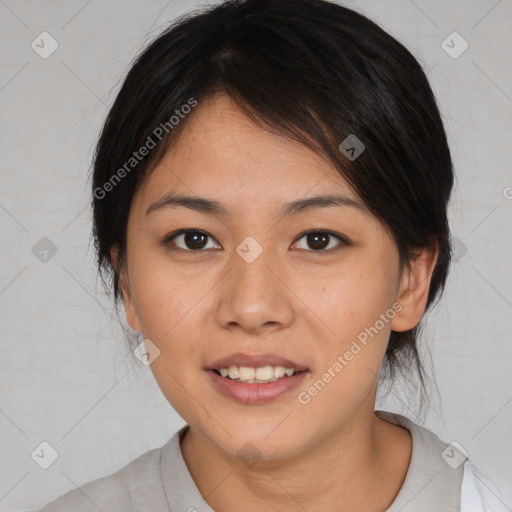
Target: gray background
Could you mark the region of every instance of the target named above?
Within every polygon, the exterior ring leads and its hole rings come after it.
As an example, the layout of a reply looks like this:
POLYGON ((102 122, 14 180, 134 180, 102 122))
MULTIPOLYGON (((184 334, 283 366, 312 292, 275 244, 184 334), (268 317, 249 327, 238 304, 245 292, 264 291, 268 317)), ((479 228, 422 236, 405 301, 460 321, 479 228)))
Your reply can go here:
MULTIPOLYGON (((147 450, 162 445, 184 422, 163 399, 148 368, 129 357, 109 299, 104 295, 95 270, 91 247, 88 174, 95 138, 127 68, 137 51, 172 19, 200 4, 193 1, 54 0, 42 1, 0 0, 1 65, 0 78, 0 164, 1 180, 0 203, 1 254, 0 279, 1 357, 0 386, 0 511, 35 509, 71 488, 114 471, 147 450), (59 458, 45 471, 35 463, 30 454, 45 440, 57 450, 59 458), (47 30, 60 46, 45 60, 30 45, 47 30), (58 250, 54 256, 47 241, 39 241, 46 236, 58 250)), ((512 79, 511 74, 512 4, 510 0, 461 1, 421 0, 376 1, 368 0, 345 3, 375 20, 410 49, 424 66, 441 107, 453 153, 458 179, 449 213, 457 249, 444 300, 430 315, 426 333, 439 390, 425 419, 417 418, 415 404, 406 401, 398 385, 381 405, 426 425, 447 442, 456 441, 468 451, 474 464, 496 483, 507 506, 512 510, 512 342, 512 274, 510 270, 512 199, 511 149, 512 79), (454 59, 441 46, 451 32, 458 31, 470 47, 454 59)), ((454 52, 462 48, 460 39, 447 39, 454 52)))

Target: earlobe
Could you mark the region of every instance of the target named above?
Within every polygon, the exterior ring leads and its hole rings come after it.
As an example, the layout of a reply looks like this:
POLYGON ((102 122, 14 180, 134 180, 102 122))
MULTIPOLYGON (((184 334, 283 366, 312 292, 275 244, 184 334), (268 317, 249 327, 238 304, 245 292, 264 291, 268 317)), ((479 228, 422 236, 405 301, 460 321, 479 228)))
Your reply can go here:
POLYGON ((120 266, 118 262, 118 248, 114 246, 111 250, 111 259, 119 280, 119 288, 125 310, 126 318, 127 322, 132 329, 139 332, 141 331, 140 324, 136 310, 132 291, 129 279, 124 265, 120 266))
POLYGON ((396 315, 391 324, 391 330, 400 332, 412 329, 419 323, 424 313, 429 293, 431 279, 436 264, 438 253, 437 245, 433 248, 424 248, 419 251, 414 259, 411 263, 410 268, 404 266, 397 300, 402 306, 400 312, 396 315))

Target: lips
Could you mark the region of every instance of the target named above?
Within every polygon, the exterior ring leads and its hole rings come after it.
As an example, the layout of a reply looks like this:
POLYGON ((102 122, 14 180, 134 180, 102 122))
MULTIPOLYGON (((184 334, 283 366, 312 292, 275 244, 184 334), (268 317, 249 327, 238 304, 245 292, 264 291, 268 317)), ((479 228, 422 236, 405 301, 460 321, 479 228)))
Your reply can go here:
POLYGON ((253 354, 235 353, 228 356, 223 357, 212 362, 207 365, 206 370, 219 370, 222 368, 228 368, 233 365, 256 368, 266 366, 282 366, 286 368, 293 368, 297 373, 301 371, 308 370, 308 367, 272 353, 258 354, 253 354))
POLYGON ((294 376, 281 378, 272 382, 266 383, 247 383, 239 382, 217 375, 214 370, 209 370, 205 372, 214 389, 222 395, 239 404, 248 405, 264 405, 288 397, 288 401, 292 399, 292 391, 302 384, 309 374, 309 371, 301 371, 294 376))

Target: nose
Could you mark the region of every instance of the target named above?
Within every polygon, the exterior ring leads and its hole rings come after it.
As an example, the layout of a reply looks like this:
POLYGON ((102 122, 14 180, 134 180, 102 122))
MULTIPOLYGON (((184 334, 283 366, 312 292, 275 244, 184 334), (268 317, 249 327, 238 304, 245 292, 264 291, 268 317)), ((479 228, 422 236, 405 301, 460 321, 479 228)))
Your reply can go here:
POLYGON ((248 262, 236 252, 232 259, 233 268, 222 281, 220 297, 216 311, 217 320, 223 328, 232 329, 237 327, 249 333, 256 334, 276 331, 291 324, 294 316, 293 303, 293 294, 283 275, 282 265, 273 257, 270 251, 264 250, 254 261, 248 262))

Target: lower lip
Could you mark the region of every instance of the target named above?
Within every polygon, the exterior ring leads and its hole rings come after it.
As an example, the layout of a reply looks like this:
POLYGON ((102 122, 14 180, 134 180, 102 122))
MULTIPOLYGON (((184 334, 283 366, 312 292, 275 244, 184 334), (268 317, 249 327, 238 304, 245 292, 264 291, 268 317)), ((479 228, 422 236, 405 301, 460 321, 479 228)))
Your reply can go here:
POLYGON ((299 385, 304 379, 309 372, 303 371, 290 377, 284 377, 276 381, 268 383, 255 383, 251 384, 238 382, 221 376, 217 374, 212 370, 207 370, 207 373, 218 391, 227 396, 241 403, 250 404, 258 404, 267 403, 275 400, 299 385))

